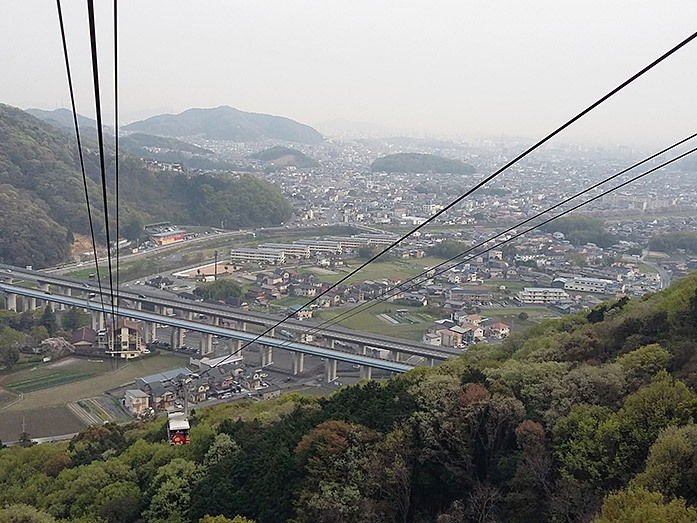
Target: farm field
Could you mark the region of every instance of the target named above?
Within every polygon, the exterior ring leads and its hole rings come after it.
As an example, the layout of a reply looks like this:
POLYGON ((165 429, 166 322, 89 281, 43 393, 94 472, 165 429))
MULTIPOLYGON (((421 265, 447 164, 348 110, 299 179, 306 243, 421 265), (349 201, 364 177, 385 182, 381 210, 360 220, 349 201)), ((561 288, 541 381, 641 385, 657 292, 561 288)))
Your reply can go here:
POLYGON ((85 428, 85 424, 80 420, 65 406, 55 406, 37 409, 18 411, 3 411, 0 415, 2 419, 0 426, 0 440, 7 442, 18 440, 22 431, 22 423, 24 422, 26 432, 33 438, 45 437, 76 433, 85 428))
MULTIPOLYGON (((358 313, 354 316, 349 316, 345 321, 341 321, 339 325, 353 329, 405 338, 415 340, 420 340, 423 334, 431 325, 436 318, 421 312, 419 307, 409 307, 388 303, 381 303, 358 313), (397 310, 405 310, 406 314, 396 314, 397 310), (383 315, 390 316, 396 323, 386 319, 383 315), (408 321, 405 316, 412 319, 408 321), (413 319, 418 321, 412 323, 413 319)), ((340 310, 336 309, 332 310, 325 309, 319 312, 319 317, 323 320, 330 320, 349 309, 340 310)))
POLYGON ((645 263, 641 263, 638 267, 641 273, 649 274, 653 274, 658 272, 655 268, 645 263))
POLYGON ((95 375, 76 371, 57 371, 52 373, 20 380, 14 380, 7 383, 8 387, 15 392, 26 393, 74 382, 93 377, 95 375))
POLYGON ((46 376, 73 376, 79 373, 92 375, 78 381, 60 383, 58 377, 52 378, 54 385, 48 388, 24 393, 22 399, 12 404, 3 411, 3 416, 9 411, 25 411, 45 407, 62 405, 72 401, 76 401, 86 398, 101 396, 105 391, 132 381, 138 377, 187 365, 188 360, 181 357, 163 354, 157 356, 124 364, 116 371, 112 371, 110 360, 105 360, 101 362, 84 360, 75 358, 58 362, 53 365, 63 364, 59 367, 40 367, 33 371, 29 368, 7 378, 6 384, 9 388, 12 383, 25 383, 40 375, 32 373, 40 371, 46 376))
POLYGON ((551 311, 542 307, 538 308, 526 307, 521 308, 493 309, 482 308, 480 314, 484 318, 497 322, 508 324, 512 331, 520 331, 536 324, 545 319, 559 316, 551 311), (519 315, 523 312, 528 313, 528 318, 524 320, 519 319, 519 315))

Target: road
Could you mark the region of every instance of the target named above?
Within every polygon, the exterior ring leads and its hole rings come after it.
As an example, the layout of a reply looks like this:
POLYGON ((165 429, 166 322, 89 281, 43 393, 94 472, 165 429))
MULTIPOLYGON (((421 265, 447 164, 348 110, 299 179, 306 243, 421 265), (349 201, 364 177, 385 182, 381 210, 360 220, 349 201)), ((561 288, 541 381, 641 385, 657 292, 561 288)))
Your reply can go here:
MULTIPOLYGON (((406 364, 365 355, 337 350, 284 339, 278 339, 266 336, 257 337, 256 334, 183 319, 119 306, 114 308, 117 315, 153 323, 158 323, 224 337, 238 339, 244 343, 255 342, 261 345, 313 355, 389 371, 401 373, 411 370, 414 366, 406 364)), ((101 311, 102 305, 98 302, 54 294, 48 294, 44 291, 0 283, 0 290, 7 292, 65 304, 90 310, 101 311)))
MULTIPOLYGON (((284 328, 296 334, 302 333, 320 335, 325 338, 358 345, 442 360, 459 355, 460 351, 450 347, 432 346, 416 341, 377 334, 369 334, 336 325, 324 325, 319 329, 320 322, 290 319, 284 322, 284 328)), ((150 295, 149 291, 119 289, 118 293, 121 300, 128 300, 135 302, 149 303, 156 306, 174 309, 208 317, 217 317, 238 323, 242 322, 267 328, 276 324, 281 318, 276 315, 233 308, 222 304, 204 303, 172 298, 160 298, 150 295), (140 292, 148 292, 148 296, 140 292)), ((49 275, 39 272, 1 264, 0 267, 6 271, 6 277, 17 278, 25 278, 32 281, 43 282, 99 294, 100 290, 84 281, 49 275)), ((108 294, 104 288, 105 300, 108 300, 108 294)), ((42 293, 38 298, 47 299, 42 293)), ((60 302, 60 298, 53 300, 60 302)))
MULTIPOLYGON (((242 237, 252 235, 261 232, 287 232, 290 226, 278 226, 252 229, 242 229, 234 231, 216 232, 181 242, 156 247, 135 253, 122 255, 119 258, 120 263, 126 263, 140 259, 152 257, 191 246, 197 243, 201 243, 217 239, 242 237)), ((45 272, 55 274, 62 274, 90 267, 94 267, 94 261, 90 262, 78 262, 42 269, 45 272)), ((378 229, 357 225, 338 222, 326 225, 329 227, 342 226, 351 226, 358 229, 373 232, 386 233, 378 229)), ((308 232, 312 231, 314 236, 317 232, 312 228, 321 228, 320 224, 312 226, 308 225, 307 227, 308 232)), ((106 257, 98 258, 98 262, 106 264, 108 260, 106 257)), ((293 225, 294 229, 303 225, 293 225)))

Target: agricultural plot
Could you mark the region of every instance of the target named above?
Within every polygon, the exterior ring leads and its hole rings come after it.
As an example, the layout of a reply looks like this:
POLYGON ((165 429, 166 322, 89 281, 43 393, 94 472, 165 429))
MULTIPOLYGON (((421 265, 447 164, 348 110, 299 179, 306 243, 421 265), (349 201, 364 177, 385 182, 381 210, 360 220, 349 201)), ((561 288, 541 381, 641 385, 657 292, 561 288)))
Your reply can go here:
POLYGON ((31 377, 31 378, 8 382, 7 387, 13 391, 21 393, 26 393, 58 386, 79 381, 93 377, 95 375, 78 371, 67 370, 61 371, 59 370, 47 375, 31 377))
MULTIPOLYGON (((415 340, 420 340, 423 334, 428 328, 433 320, 438 319, 420 312, 418 307, 399 307, 389 303, 380 303, 373 307, 362 311, 353 316, 346 317, 345 321, 341 321, 339 325, 353 329, 405 338, 415 340), (397 312, 398 309, 405 312, 397 312)), ((344 311, 335 309, 325 309, 318 314, 322 320, 330 320, 336 317, 344 311)))
POLYGON ((485 308, 481 309, 480 315, 492 321, 501 322, 508 324, 512 331, 520 331, 536 324, 545 319, 558 317, 558 315, 543 307, 535 308, 529 307, 515 308, 487 309, 485 308), (521 319, 520 314, 523 312, 527 314, 527 318, 521 319))
POLYGON ((0 416, 3 420, 0 424, 0 440, 7 442, 18 440, 21 434, 23 423, 31 438, 46 437, 76 433, 85 428, 85 423, 78 418, 65 406, 57 406, 23 411, 10 411, 4 410, 0 416))
MULTIPOLYGON (((149 358, 130 362, 125 365, 121 362, 118 370, 114 371, 111 367, 112 362, 108 360, 102 361, 74 360, 68 364, 51 369, 39 368, 32 372, 44 372, 43 377, 55 372, 90 373, 93 375, 77 381, 67 381, 63 383, 55 383, 49 388, 35 389, 31 392, 24 393, 21 401, 16 402, 6 408, 3 412, 3 417, 7 411, 21 411, 66 404, 87 398, 100 396, 107 390, 131 383, 135 378, 152 374, 186 365, 188 361, 184 358, 164 354, 149 358)), ((35 377, 30 369, 11 376, 4 386, 9 387, 10 379, 14 382, 28 380, 35 377)), ((70 360, 62 360, 52 365, 56 365, 70 360)))

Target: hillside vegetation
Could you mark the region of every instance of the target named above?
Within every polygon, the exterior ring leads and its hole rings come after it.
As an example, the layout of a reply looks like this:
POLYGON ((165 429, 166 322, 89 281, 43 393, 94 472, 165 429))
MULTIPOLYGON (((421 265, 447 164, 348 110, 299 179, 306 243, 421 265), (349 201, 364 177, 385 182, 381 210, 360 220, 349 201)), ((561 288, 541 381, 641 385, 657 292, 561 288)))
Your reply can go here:
POLYGON ((146 160, 156 160, 162 162, 181 164, 186 170, 209 170, 213 171, 238 170, 239 166, 231 162, 220 160, 213 151, 173 138, 140 133, 133 133, 126 136, 121 137, 119 141, 119 147, 124 151, 146 160))
MULTIPOLYGON (((68 255, 74 232, 89 236, 89 224, 74 136, 40 120, 19 109, 0 104, 0 260, 5 263, 43 267, 64 261, 68 255)), ((125 154, 120 154, 120 210, 122 231, 129 230, 129 226, 147 220, 169 220, 187 224, 218 225, 222 219, 230 227, 279 224, 290 216, 290 206, 276 187, 252 176, 235 177, 225 174, 188 177, 184 174, 158 173, 147 171, 141 159, 125 154)), ((84 148, 88 187, 97 240, 102 243, 106 237, 100 183, 99 158, 95 144, 88 141, 84 148)), ((115 224, 113 185, 115 156, 112 149, 107 151, 106 164, 111 223, 115 224)))
POLYGON ((244 112, 228 106, 222 106, 215 108, 194 108, 175 115, 169 114, 159 115, 124 126, 124 130, 158 135, 179 137, 186 136, 199 136, 212 140, 227 140, 241 142, 271 139, 302 143, 320 143, 323 139, 322 135, 311 127, 287 118, 265 114, 244 112))
MULTIPOLYGON (((65 108, 61 108, 49 111, 35 108, 29 108, 26 112, 45 122, 55 126, 72 132, 74 129, 74 121, 72 111, 65 108)), ((96 120, 80 114, 77 115, 78 125, 81 131, 88 133, 88 135, 96 137, 96 120)), ((105 125, 104 131, 113 135, 113 129, 105 125)))
POLYGON ((412 153, 399 153, 382 157, 375 160, 371 165, 372 172, 405 173, 438 173, 469 174, 474 172, 475 170, 472 166, 458 160, 453 160, 430 154, 412 153))
POLYGON ((495 346, 473 346, 460 357, 433 368, 421 368, 383 382, 363 382, 322 399, 289 395, 273 402, 229 404, 195 411, 190 446, 173 448, 165 443, 164 421, 119 427, 109 425, 86 430, 69 443, 0 450, 0 504, 16 511, 40 510, 47 517, 76 521, 198 521, 207 514, 232 518, 239 514, 260 523, 301 522, 560 522, 693 522, 697 520, 697 425, 697 336, 697 272, 660 293, 637 300, 620 299, 603 304, 592 312, 546 321, 495 346))
POLYGON ((652 250, 673 254, 682 249, 688 254, 692 255, 697 254, 697 231, 678 231, 676 232, 661 234, 652 237, 649 243, 649 249, 652 250))
POLYGON ((570 241, 573 245, 581 246, 587 243, 593 243, 602 248, 609 247, 618 241, 618 237, 610 233, 605 230, 604 220, 597 218, 578 216, 566 216, 555 220, 542 226, 541 229, 547 232, 560 232, 564 234, 566 239, 570 241))
POLYGON ((276 146, 271 148, 263 150, 248 156, 250 158, 281 165, 291 165, 300 168, 309 168, 319 166, 318 162, 296 149, 280 146, 276 146))

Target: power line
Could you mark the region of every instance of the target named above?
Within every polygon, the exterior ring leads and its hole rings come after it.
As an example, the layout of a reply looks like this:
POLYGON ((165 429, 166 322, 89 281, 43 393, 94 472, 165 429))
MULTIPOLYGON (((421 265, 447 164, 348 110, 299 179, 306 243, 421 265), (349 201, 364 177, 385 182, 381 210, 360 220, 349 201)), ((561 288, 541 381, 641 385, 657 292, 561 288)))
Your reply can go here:
MULTIPOLYGON (((435 273, 437 275, 444 273, 456 266, 466 262, 491 250, 506 244, 526 234, 531 231, 570 213, 602 197, 626 186, 697 151, 697 146, 671 159, 595 196, 537 224, 507 239, 489 247, 435 273)), ((618 173, 572 197, 567 199, 526 221, 527 222, 562 205, 584 193, 626 172, 668 150, 681 144, 697 135, 693 134, 670 147, 618 173)), ((347 316, 341 319, 347 319, 376 305, 381 302, 374 298, 367 306, 361 303, 362 310, 355 310, 359 307, 355 307, 346 312, 347 316)), ((482 242, 476 246, 465 251, 440 264, 442 266, 495 239, 495 237, 482 242)), ((307 334, 314 334, 330 323, 338 323, 336 317, 310 330, 307 334)), ((241 348, 231 353, 226 358, 230 357, 240 352, 244 347, 258 339, 262 334, 241 348)), ((204 376, 210 369, 208 369, 199 375, 204 376)), ((282 344, 289 347, 289 341, 282 344)), ((224 359, 217 365, 221 365, 226 361, 224 359)), ((506 233, 502 232, 498 236, 506 233)), ((413 281, 417 276, 409 281, 413 281)))
POLYGON ((115 131, 115 190, 116 212, 116 278, 117 300, 118 302, 118 291, 120 278, 119 261, 120 263, 119 244, 120 218, 119 183, 119 104, 118 61, 118 21, 117 0, 113 1, 113 21, 114 43, 114 89, 115 131))
MULTIPOLYGON (((367 302, 350 309, 312 329, 309 334, 317 332, 329 325, 337 324, 369 309, 391 297, 379 299, 388 294, 401 289, 406 285, 427 275, 431 270, 446 266, 443 270, 435 271, 434 276, 440 275, 457 266, 507 243, 521 236, 604 196, 655 171, 672 163, 697 150, 693 149, 627 181, 540 223, 534 225, 524 231, 455 263, 447 265, 496 239, 558 208, 588 192, 624 174, 697 136, 696 132, 692 135, 609 177, 518 224, 442 262, 434 267, 415 276, 384 292, 367 302)), ((414 288, 417 283, 406 288, 406 290, 414 288)))
MULTIPOLYGON (((573 117, 507 163, 419 225, 415 227, 388 246, 309 301, 303 307, 307 307, 312 304, 331 291, 355 274, 390 250, 398 245, 405 239, 421 229, 438 217, 459 203, 465 198, 537 149, 600 105, 662 62, 697 37, 696 31, 636 73, 573 117)), ((290 313, 271 326, 228 356, 233 356, 271 331, 293 317, 295 313, 290 313)))
POLYGON ((86 203, 95 264, 102 311, 103 317, 106 324, 106 311, 104 303, 96 245, 94 229, 88 190, 87 181, 78 122, 70 64, 61 6, 60 0, 56 0, 65 64, 71 101, 72 111, 77 143, 78 152, 86 203))
POLYGON ((94 89, 99 150, 102 188, 102 196, 103 200, 107 249, 112 317, 113 327, 115 330, 115 307, 111 252, 111 245, 109 227, 107 187, 105 168, 105 156, 103 135, 101 105, 96 35, 94 9, 93 0, 87 0, 88 11, 92 65, 93 79, 93 85, 94 89))

